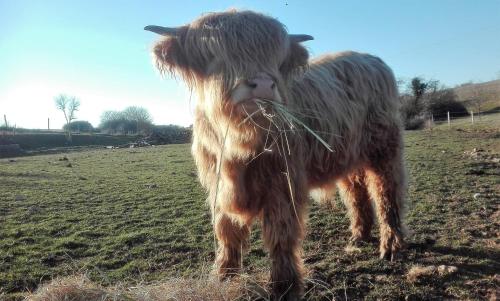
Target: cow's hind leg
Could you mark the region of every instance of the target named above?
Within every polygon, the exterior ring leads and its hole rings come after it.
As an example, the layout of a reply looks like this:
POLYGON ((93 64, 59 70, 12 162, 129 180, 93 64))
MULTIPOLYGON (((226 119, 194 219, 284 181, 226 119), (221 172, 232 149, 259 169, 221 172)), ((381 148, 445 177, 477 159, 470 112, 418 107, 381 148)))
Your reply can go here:
POLYGON ((342 198, 348 209, 350 220, 350 227, 352 235, 351 234, 350 244, 356 245, 360 242, 369 240, 371 231, 374 221, 373 210, 365 183, 364 174, 364 170, 358 170, 350 174, 346 177, 337 182, 337 185, 342 198))
POLYGON ((216 257, 216 264, 218 275, 222 279, 238 274, 240 270, 241 266, 242 252, 248 248, 249 227, 246 225, 242 225, 237 221, 232 220, 229 216, 223 213, 217 213, 215 217, 215 231, 218 242, 218 249, 216 257))
POLYGON ((406 185, 405 172, 401 156, 397 156, 391 160, 383 162, 376 166, 372 166, 366 169, 366 182, 369 194, 375 204, 380 230, 380 254, 381 258, 393 260, 398 251, 404 247, 403 232, 403 209, 406 185))

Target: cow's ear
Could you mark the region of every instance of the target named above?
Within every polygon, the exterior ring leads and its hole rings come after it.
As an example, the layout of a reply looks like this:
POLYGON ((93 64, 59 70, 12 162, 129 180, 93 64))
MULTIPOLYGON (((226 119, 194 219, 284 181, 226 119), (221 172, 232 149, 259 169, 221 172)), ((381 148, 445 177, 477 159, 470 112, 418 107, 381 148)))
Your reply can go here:
POLYGON ((167 72, 172 74, 179 73, 183 74, 188 72, 189 67, 189 63, 185 52, 179 41, 179 37, 166 37, 160 41, 154 46, 153 50, 153 54, 157 67, 162 73, 167 72))
POLYGON ((290 43, 289 51, 287 57, 281 66, 280 69, 283 74, 287 74, 299 69, 302 67, 306 67, 308 63, 309 54, 306 48, 299 43, 294 41, 290 43))

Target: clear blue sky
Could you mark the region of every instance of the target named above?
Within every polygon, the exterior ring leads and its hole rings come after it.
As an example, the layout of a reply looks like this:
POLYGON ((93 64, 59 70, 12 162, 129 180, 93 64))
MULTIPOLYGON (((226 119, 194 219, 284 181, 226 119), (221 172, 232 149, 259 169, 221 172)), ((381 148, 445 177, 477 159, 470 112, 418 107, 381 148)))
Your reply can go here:
POLYGON ((193 103, 185 86, 171 79, 162 79, 152 66, 149 51, 157 36, 142 29, 149 24, 172 26, 185 24, 203 13, 234 8, 250 9, 266 13, 279 19, 292 32, 312 35, 316 39, 305 43, 313 56, 324 53, 350 49, 378 55, 392 67, 397 77, 408 78, 415 76, 437 79, 449 86, 469 81, 486 81, 500 77, 500 0, 462 1, 458 0, 396 1, 133 1, 47 1, 0 0, 0 115, 6 114, 11 122, 25 128, 45 128, 47 118, 51 117, 53 128, 63 125, 63 115, 55 110, 53 97, 59 93, 75 95, 81 99, 81 108, 77 115, 78 119, 87 120, 97 126, 102 112, 106 110, 119 110, 131 105, 143 106, 149 110, 157 124, 174 124, 189 125, 192 121, 193 103))

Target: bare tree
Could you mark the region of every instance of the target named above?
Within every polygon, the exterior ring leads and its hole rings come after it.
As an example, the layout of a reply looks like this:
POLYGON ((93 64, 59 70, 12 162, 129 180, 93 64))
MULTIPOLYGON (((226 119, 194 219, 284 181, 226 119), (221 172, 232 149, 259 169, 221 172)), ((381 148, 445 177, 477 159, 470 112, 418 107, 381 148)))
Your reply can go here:
POLYGON ((151 123, 152 119, 149 113, 145 108, 135 106, 131 106, 126 108, 123 112, 128 120, 136 120, 142 122, 146 122, 151 123))
POLYGON ((100 126, 101 130, 113 132, 120 132, 127 133, 134 132, 137 134, 143 133, 147 133, 151 130, 153 125, 152 121, 152 117, 146 109, 141 107, 132 106, 128 107, 122 111, 108 111, 104 112, 101 116, 101 121, 100 126))
POLYGON ((76 97, 63 94, 60 94, 54 98, 55 102, 56 108, 62 111, 64 115, 66 122, 66 135, 68 142, 72 142, 71 131, 69 125, 76 117, 74 112, 78 111, 80 105, 80 101, 76 97))
POLYGON ((123 113, 128 120, 135 122, 136 128, 136 133, 138 133, 146 131, 151 127, 152 121, 151 115, 149 113, 145 108, 133 106, 131 106, 126 108, 123 112, 123 113))
POLYGON ((483 105, 492 97, 492 93, 486 89, 482 88, 478 85, 474 85, 471 90, 469 101, 469 103, 473 106, 475 113, 477 113, 480 117, 481 115, 482 110, 484 110, 483 105))

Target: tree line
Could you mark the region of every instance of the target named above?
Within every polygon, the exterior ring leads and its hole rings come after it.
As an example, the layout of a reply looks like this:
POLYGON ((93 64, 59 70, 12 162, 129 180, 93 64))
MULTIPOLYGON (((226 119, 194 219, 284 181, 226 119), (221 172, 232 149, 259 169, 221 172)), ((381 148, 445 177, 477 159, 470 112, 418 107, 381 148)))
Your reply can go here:
POLYGON ((105 111, 101 116, 101 121, 99 127, 102 132, 113 134, 120 133, 125 134, 129 133, 140 134, 146 134, 150 132, 153 127, 152 118, 149 113, 145 108, 135 106, 131 106, 121 111, 105 111))
POLYGON ((98 128, 94 128, 90 122, 82 120, 76 120, 76 113, 80 107, 80 101, 75 97, 62 94, 54 98, 56 108, 62 112, 65 118, 66 123, 63 127, 69 142, 71 142, 71 133, 93 133, 97 132, 107 134, 136 135, 149 136, 153 135, 159 139, 171 143, 178 143, 189 142, 191 135, 191 128, 187 128, 174 125, 154 125, 153 120, 147 109, 136 106, 130 106, 121 111, 105 111, 101 116, 98 128))

